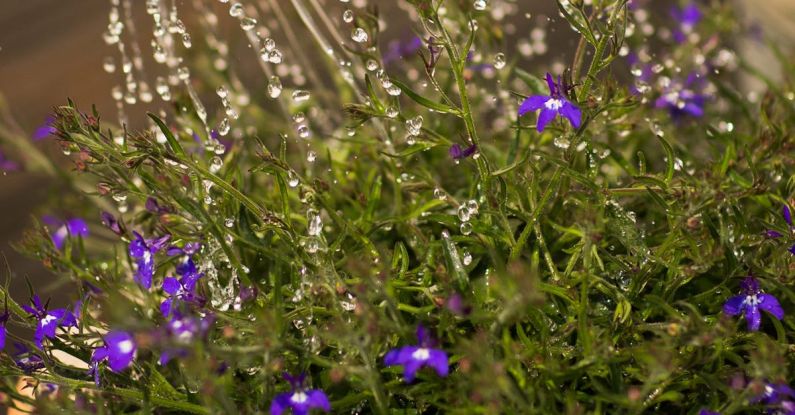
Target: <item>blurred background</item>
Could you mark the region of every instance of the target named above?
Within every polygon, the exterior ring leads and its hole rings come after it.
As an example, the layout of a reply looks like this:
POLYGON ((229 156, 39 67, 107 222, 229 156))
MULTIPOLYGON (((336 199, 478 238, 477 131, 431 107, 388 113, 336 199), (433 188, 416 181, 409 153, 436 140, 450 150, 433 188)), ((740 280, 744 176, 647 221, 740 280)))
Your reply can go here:
MULTIPOLYGON (((116 121, 116 106, 110 91, 122 81, 118 69, 113 75, 101 69, 106 56, 117 56, 117 50, 103 42, 102 33, 107 31, 109 0, 82 0, 78 2, 58 0, 6 0, 0 9, 0 91, 20 129, 29 135, 41 125, 54 106, 64 104, 69 97, 85 110, 94 104, 104 119, 116 121)), ((25 278, 30 279, 34 286, 45 288, 50 274, 38 261, 21 256, 11 247, 30 226, 33 216, 42 213, 37 207, 48 201, 57 206, 60 191, 44 176, 24 172, 0 173, 0 253, 5 257, 12 276, 12 294, 19 299, 28 297, 25 278)), ((515 50, 511 42, 532 37, 531 29, 547 22, 546 16, 552 17, 547 48, 555 53, 550 56, 534 57, 532 63, 547 64, 569 52, 567 45, 575 42, 572 31, 555 23, 556 7, 554 0, 494 0, 493 4, 503 3, 519 7, 524 11, 515 15, 518 20, 510 22, 514 27, 507 43, 515 50)), ((766 35, 777 41, 785 49, 792 46, 795 35, 795 0, 736 0, 732 5, 753 24, 758 24, 766 35)), ((387 23, 384 40, 399 39, 406 40, 405 12, 400 9, 402 0, 370 0, 369 4, 378 6, 387 23)), ((260 86, 264 83, 250 52, 237 27, 231 27, 226 34, 230 36, 229 42, 237 46, 230 54, 241 73, 248 72, 260 86)), ((776 68, 763 63, 771 59, 755 41, 739 41, 738 51, 769 70, 769 75, 777 77, 776 68)), ((139 43, 145 56, 152 56, 148 42, 151 22, 144 9, 143 1, 133 1, 136 22, 141 22, 139 43)), ((127 108, 132 128, 142 128, 144 119, 144 107, 137 105, 127 108)), ((178 0, 191 33, 190 12, 199 0, 178 0)), ((674 0, 648 1, 663 13, 680 2, 674 0)), ((321 0, 322 4, 342 10, 344 6, 337 0, 321 0)), ((310 35, 299 37, 309 47, 315 47, 310 35)), ((207 7, 226 7, 213 0, 204 0, 207 7)), ((225 9, 219 8, 219 20, 224 24, 225 9)), ((233 19, 227 19, 232 26, 237 25, 233 19)))

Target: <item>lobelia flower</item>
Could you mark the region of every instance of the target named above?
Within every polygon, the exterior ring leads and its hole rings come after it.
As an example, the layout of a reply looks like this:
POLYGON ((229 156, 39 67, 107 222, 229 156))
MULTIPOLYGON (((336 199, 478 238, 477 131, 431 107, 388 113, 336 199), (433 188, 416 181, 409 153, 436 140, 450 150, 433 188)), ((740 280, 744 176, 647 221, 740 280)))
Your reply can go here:
POLYGON ((34 295, 31 300, 34 306, 22 305, 22 308, 38 320, 36 330, 34 336, 34 343, 41 349, 44 338, 56 338, 56 330, 58 327, 65 328, 77 326, 77 320, 73 312, 64 308, 47 311, 48 304, 42 304, 38 295, 34 295))
POLYGON ((133 231, 135 238, 129 245, 129 253, 131 257, 136 259, 137 268, 134 274, 134 281, 146 289, 150 289, 152 284, 152 278, 154 274, 155 265, 154 258, 154 254, 163 249, 170 238, 170 235, 165 235, 159 238, 149 239, 145 239, 138 233, 133 231))
POLYGON ((667 109, 674 119, 678 119, 684 116, 689 115, 695 117, 700 117, 704 115, 704 109, 707 96, 701 92, 703 89, 703 81, 700 75, 696 73, 691 73, 684 82, 672 80, 665 89, 662 94, 655 102, 655 107, 659 109, 667 109))
POLYGON ((44 368, 45 366, 43 359, 39 356, 33 353, 33 351, 23 344, 19 343, 14 343, 15 348, 14 359, 15 364, 26 374, 30 374, 37 370, 44 368))
POLYGON ((766 383, 763 394, 751 399, 751 403, 765 405, 771 407, 768 411, 769 414, 795 415, 795 391, 785 383, 766 383))
POLYGON ((74 237, 81 236, 86 238, 89 234, 87 223, 82 219, 78 218, 74 218, 64 221, 58 219, 51 216, 44 216, 42 222, 57 229, 51 234, 51 238, 54 245, 58 251, 62 249, 68 236, 74 237))
POLYGON ((314 409, 320 409, 328 413, 331 409, 331 405, 326 395, 322 390, 316 389, 307 389, 304 387, 305 375, 301 374, 294 377, 286 372, 283 376, 285 380, 289 382, 291 386, 291 391, 279 394, 274 399, 271 404, 270 411, 271 415, 281 415, 287 408, 291 409, 293 415, 305 415, 314 409))
POLYGON ((443 350, 434 348, 435 342, 425 328, 422 325, 418 325, 416 333, 419 345, 413 346, 406 346, 390 350, 384 357, 384 362, 386 366, 393 366, 398 365, 403 366, 404 370, 403 374, 405 382, 409 383, 414 380, 418 370, 424 366, 428 366, 434 369, 438 375, 443 377, 447 376, 449 370, 448 361, 448 356, 443 350))
POLYGON ((165 278, 163 284, 163 290, 170 296, 160 304, 160 310, 164 317, 168 317, 173 313, 177 311, 183 303, 194 304, 200 306, 204 304, 204 298, 195 293, 195 289, 196 283, 202 274, 194 272, 186 275, 179 279, 172 277, 165 278))
POLYGON ((57 133, 57 129, 53 125, 55 118, 50 115, 45 118, 44 123, 37 128, 32 135, 33 141, 39 141, 57 133))
MULTIPOLYGON (((791 212, 789 206, 785 204, 782 208, 782 215, 789 228, 791 234, 794 229, 795 231, 795 227, 793 224, 791 212)), ((775 230, 770 229, 765 232, 766 237, 773 239, 783 237, 783 234, 775 230)), ((788 249, 791 254, 795 255, 795 244, 788 249)))
POLYGON ((466 148, 462 148, 459 144, 456 143, 451 146, 449 150, 449 156, 455 160, 460 160, 472 156, 477 150, 477 144, 472 144, 466 148))
POLYGON ((679 27, 673 31, 674 40, 679 43, 683 43, 687 39, 687 35, 691 33, 695 27, 700 21, 702 19, 702 15, 699 9, 693 1, 682 8, 674 7, 671 10, 671 16, 679 23, 679 27))
POLYGON ((752 276, 747 276, 741 284, 742 294, 729 298, 723 306, 723 312, 729 315, 734 316, 743 313, 747 321, 747 326, 750 331, 758 331, 760 326, 761 318, 760 309, 765 310, 780 321, 784 315, 784 311, 775 297, 770 294, 762 293, 757 279, 752 276))
POLYGON ((104 211, 101 214, 101 220, 104 226, 108 228, 117 235, 121 236, 125 233, 125 229, 123 223, 115 218, 111 213, 104 211))
POLYGON ((551 74, 547 73, 546 79, 550 93, 547 95, 534 95, 527 98, 521 103, 518 112, 518 116, 522 116, 527 113, 532 111, 541 110, 537 123, 537 132, 543 132, 547 124, 553 120, 558 115, 567 118, 574 128, 579 128, 581 124, 581 112, 579 108, 572 103, 563 95, 568 93, 568 87, 562 83, 559 76, 557 84, 555 83, 551 74))
POLYGON ((712 411, 705 409, 701 409, 698 414, 699 415, 721 415, 720 413, 712 411))
POLYGON ((194 340, 204 338, 215 321, 215 316, 211 314, 201 317, 175 315, 168 323, 165 328, 165 338, 169 340, 173 345, 165 347, 160 356, 159 361, 159 365, 165 365, 171 360, 176 357, 186 357, 189 353, 188 347, 194 340))
POLYGON ((123 371, 130 366, 136 355, 137 347, 132 334, 124 331, 110 331, 103 338, 104 346, 94 349, 91 357, 90 368, 88 373, 94 377, 95 384, 99 387, 99 364, 107 360, 108 365, 112 371, 117 372, 123 371))

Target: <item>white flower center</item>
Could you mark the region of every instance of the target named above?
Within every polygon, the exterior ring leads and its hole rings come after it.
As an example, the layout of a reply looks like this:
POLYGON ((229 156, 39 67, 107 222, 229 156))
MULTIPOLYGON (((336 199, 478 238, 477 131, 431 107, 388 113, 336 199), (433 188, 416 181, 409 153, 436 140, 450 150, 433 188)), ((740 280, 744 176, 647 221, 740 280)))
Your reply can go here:
POLYGON ((119 352, 124 353, 124 354, 132 352, 134 348, 134 343, 130 340, 126 340, 119 342, 117 346, 119 352))
POLYGON ((556 111, 560 109, 563 105, 563 101, 559 99, 551 98, 545 102, 544 105, 546 109, 556 111))
POLYGON ((762 302, 758 297, 758 296, 754 294, 755 295, 747 295, 744 301, 745 303, 746 304, 750 306, 756 306, 762 302))
POLYGON ((413 352, 412 354, 412 358, 416 360, 423 361, 428 360, 430 355, 429 350, 426 348, 420 348, 413 352))
POLYGON ((151 261, 151 259, 152 255, 150 251, 146 250, 143 255, 143 261, 147 263, 151 261))
POLYGON ((44 326, 48 325, 49 324, 53 321, 57 320, 57 317, 53 315, 49 314, 47 314, 41 321, 41 325, 44 326))
POLYGON ((308 398, 307 394, 302 391, 298 391, 300 392, 296 392, 291 396, 290 400, 293 402, 297 404, 301 404, 307 401, 309 399, 308 398))

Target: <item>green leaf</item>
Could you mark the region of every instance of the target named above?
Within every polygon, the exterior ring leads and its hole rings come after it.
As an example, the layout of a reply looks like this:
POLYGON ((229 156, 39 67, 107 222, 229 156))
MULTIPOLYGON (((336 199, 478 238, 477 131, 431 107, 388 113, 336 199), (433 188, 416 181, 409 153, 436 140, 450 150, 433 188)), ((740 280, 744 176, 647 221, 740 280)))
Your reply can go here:
POLYGON ((417 103, 425 107, 441 113, 446 113, 459 116, 461 114, 459 110, 444 104, 433 101, 415 93, 411 88, 399 81, 395 80, 391 80, 393 84, 397 86, 410 98, 417 103))
POLYGON ((172 150, 178 157, 182 158, 186 158, 186 154, 184 150, 176 138, 170 130, 166 125, 160 118, 155 115, 151 113, 146 113, 158 126, 166 138, 168 143, 172 150))

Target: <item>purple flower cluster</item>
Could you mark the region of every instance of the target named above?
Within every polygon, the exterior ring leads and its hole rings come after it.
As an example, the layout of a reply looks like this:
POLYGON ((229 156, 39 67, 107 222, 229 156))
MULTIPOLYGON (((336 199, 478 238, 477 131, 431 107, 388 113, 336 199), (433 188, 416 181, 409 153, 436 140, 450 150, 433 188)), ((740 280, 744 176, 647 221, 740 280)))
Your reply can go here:
POLYGON ((546 80, 549 90, 549 95, 534 95, 527 98, 521 103, 518 112, 518 116, 522 116, 529 112, 541 110, 537 123, 537 132, 543 132, 548 123, 559 115, 568 119, 571 124, 575 129, 580 127, 582 115, 580 109, 567 98, 570 88, 562 82, 560 78, 555 82, 551 74, 547 73, 546 80))

